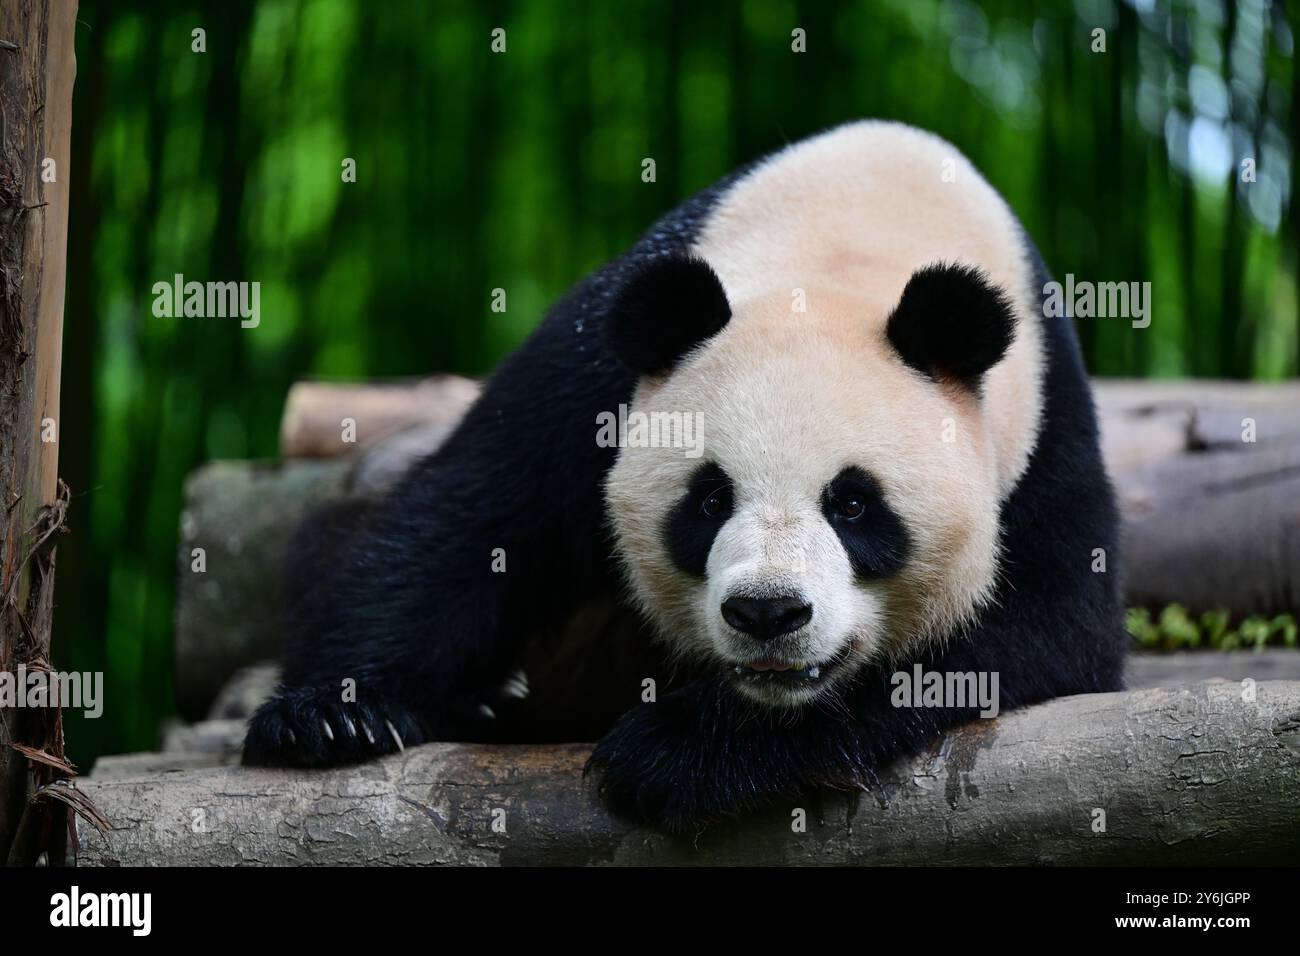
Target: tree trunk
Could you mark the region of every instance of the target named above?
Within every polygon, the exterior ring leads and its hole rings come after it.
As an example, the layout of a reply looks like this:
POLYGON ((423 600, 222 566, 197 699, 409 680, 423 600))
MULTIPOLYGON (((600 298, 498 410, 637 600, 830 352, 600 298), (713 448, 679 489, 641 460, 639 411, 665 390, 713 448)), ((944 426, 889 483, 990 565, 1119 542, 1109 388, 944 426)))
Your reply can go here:
MULTIPOLYGON (((74 74, 75 0, 5 0, 0 6, 0 672, 49 670, 56 534, 62 530, 68 495, 57 475, 59 412, 58 400, 65 280, 71 99, 74 74)), ((66 774, 59 711, 52 709, 0 711, 0 861, 29 864, 44 854, 51 863, 61 861, 67 829, 65 807, 47 787, 66 774)))
POLYGON ((1300 682, 1254 683, 1254 699, 1239 683, 1209 682, 1188 687, 1069 697, 969 725, 945 736, 929 754, 888 767, 873 792, 848 795, 832 791, 779 802, 766 811, 680 840, 636 829, 607 815, 581 774, 590 745, 510 746, 431 744, 364 765, 314 772, 228 767, 188 770, 173 755, 147 756, 79 784, 114 826, 104 833, 79 818, 79 865, 402 864, 537 865, 636 864, 874 864, 878 865, 1201 864, 1293 862, 1300 851, 1300 682))

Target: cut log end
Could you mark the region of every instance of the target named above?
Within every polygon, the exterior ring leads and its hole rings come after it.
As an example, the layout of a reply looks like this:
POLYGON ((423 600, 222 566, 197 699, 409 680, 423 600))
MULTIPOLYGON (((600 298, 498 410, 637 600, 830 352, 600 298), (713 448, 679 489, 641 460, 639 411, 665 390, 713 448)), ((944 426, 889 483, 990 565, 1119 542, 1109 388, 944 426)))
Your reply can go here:
POLYGON ((479 384, 458 376, 446 375, 418 381, 346 385, 315 382, 301 382, 291 387, 281 422, 280 451, 284 459, 338 456, 389 438, 412 426, 455 423, 478 396, 479 384))

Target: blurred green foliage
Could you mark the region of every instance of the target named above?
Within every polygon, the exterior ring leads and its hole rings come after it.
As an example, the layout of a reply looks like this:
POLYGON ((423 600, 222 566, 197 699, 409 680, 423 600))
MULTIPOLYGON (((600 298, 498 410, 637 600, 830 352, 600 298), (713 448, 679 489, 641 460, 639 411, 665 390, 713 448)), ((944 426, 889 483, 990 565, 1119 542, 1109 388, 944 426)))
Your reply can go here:
POLYGON ((1079 323, 1091 370, 1106 375, 1280 377, 1297 374, 1296 143, 1300 81, 1294 62, 1295 27, 1276 0, 1038 3, 956 0, 573 2, 302 0, 82 0, 78 26, 61 467, 74 492, 71 536, 61 545, 55 647, 60 666, 107 671, 105 717, 91 722, 69 715, 70 754, 85 766, 97 753, 150 748, 170 704, 170 640, 177 523, 185 474, 207 458, 274 457, 285 390, 304 375, 348 379, 448 370, 481 375, 530 331, 548 304, 583 274, 626 247, 655 217, 744 161, 830 125, 865 115, 898 119, 937 131, 964 150, 1017 210, 1058 276, 1153 283, 1153 323, 1143 331, 1116 320, 1079 323), (245 331, 236 320, 153 317, 150 287, 179 273, 190 279, 260 281, 262 323, 245 331), (508 313, 489 311, 491 288, 508 289, 508 313), (641 182, 642 158, 657 159, 657 183, 641 182), (507 52, 490 51, 492 28, 506 28, 507 52), (806 53, 791 52, 792 29, 806 30, 806 53), (356 159, 356 183, 341 181, 343 159, 356 159), (194 28, 206 30, 206 53, 192 52, 194 28), (1240 162, 1255 160, 1255 182, 1241 182, 1240 162), (1105 30, 1105 52, 1094 52, 1094 29, 1105 30))
POLYGON ((1296 618, 1289 614, 1278 615, 1270 619, 1257 615, 1248 616, 1233 627, 1231 614, 1227 609, 1219 608, 1194 615, 1181 605, 1173 604, 1164 608, 1153 618, 1149 610, 1144 608, 1129 609, 1126 622, 1128 631, 1142 649, 1165 651, 1199 649, 1235 650, 1249 648, 1259 649, 1272 645, 1294 648, 1298 646, 1298 627, 1296 618))

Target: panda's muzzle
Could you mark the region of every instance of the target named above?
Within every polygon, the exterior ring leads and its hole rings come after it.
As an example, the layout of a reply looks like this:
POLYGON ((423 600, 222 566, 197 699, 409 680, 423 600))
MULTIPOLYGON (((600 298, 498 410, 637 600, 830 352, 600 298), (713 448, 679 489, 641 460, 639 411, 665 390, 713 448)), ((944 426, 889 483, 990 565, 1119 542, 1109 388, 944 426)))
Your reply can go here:
POLYGON ((813 607, 798 596, 783 595, 772 597, 731 596, 721 603, 721 616, 731 627, 759 641, 767 641, 802 628, 812 619, 813 607))

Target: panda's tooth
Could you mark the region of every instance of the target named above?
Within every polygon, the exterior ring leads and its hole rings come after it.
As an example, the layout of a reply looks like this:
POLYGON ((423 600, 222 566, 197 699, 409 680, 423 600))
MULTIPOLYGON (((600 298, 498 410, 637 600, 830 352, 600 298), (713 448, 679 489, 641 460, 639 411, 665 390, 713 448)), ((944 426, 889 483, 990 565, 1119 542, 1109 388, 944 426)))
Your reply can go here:
POLYGON ((820 670, 819 666, 814 666, 808 669, 808 677, 814 679, 818 678, 820 675, 820 670))
POLYGON ((742 674, 745 669, 743 665, 735 665, 734 669, 734 673, 738 675, 742 674))

